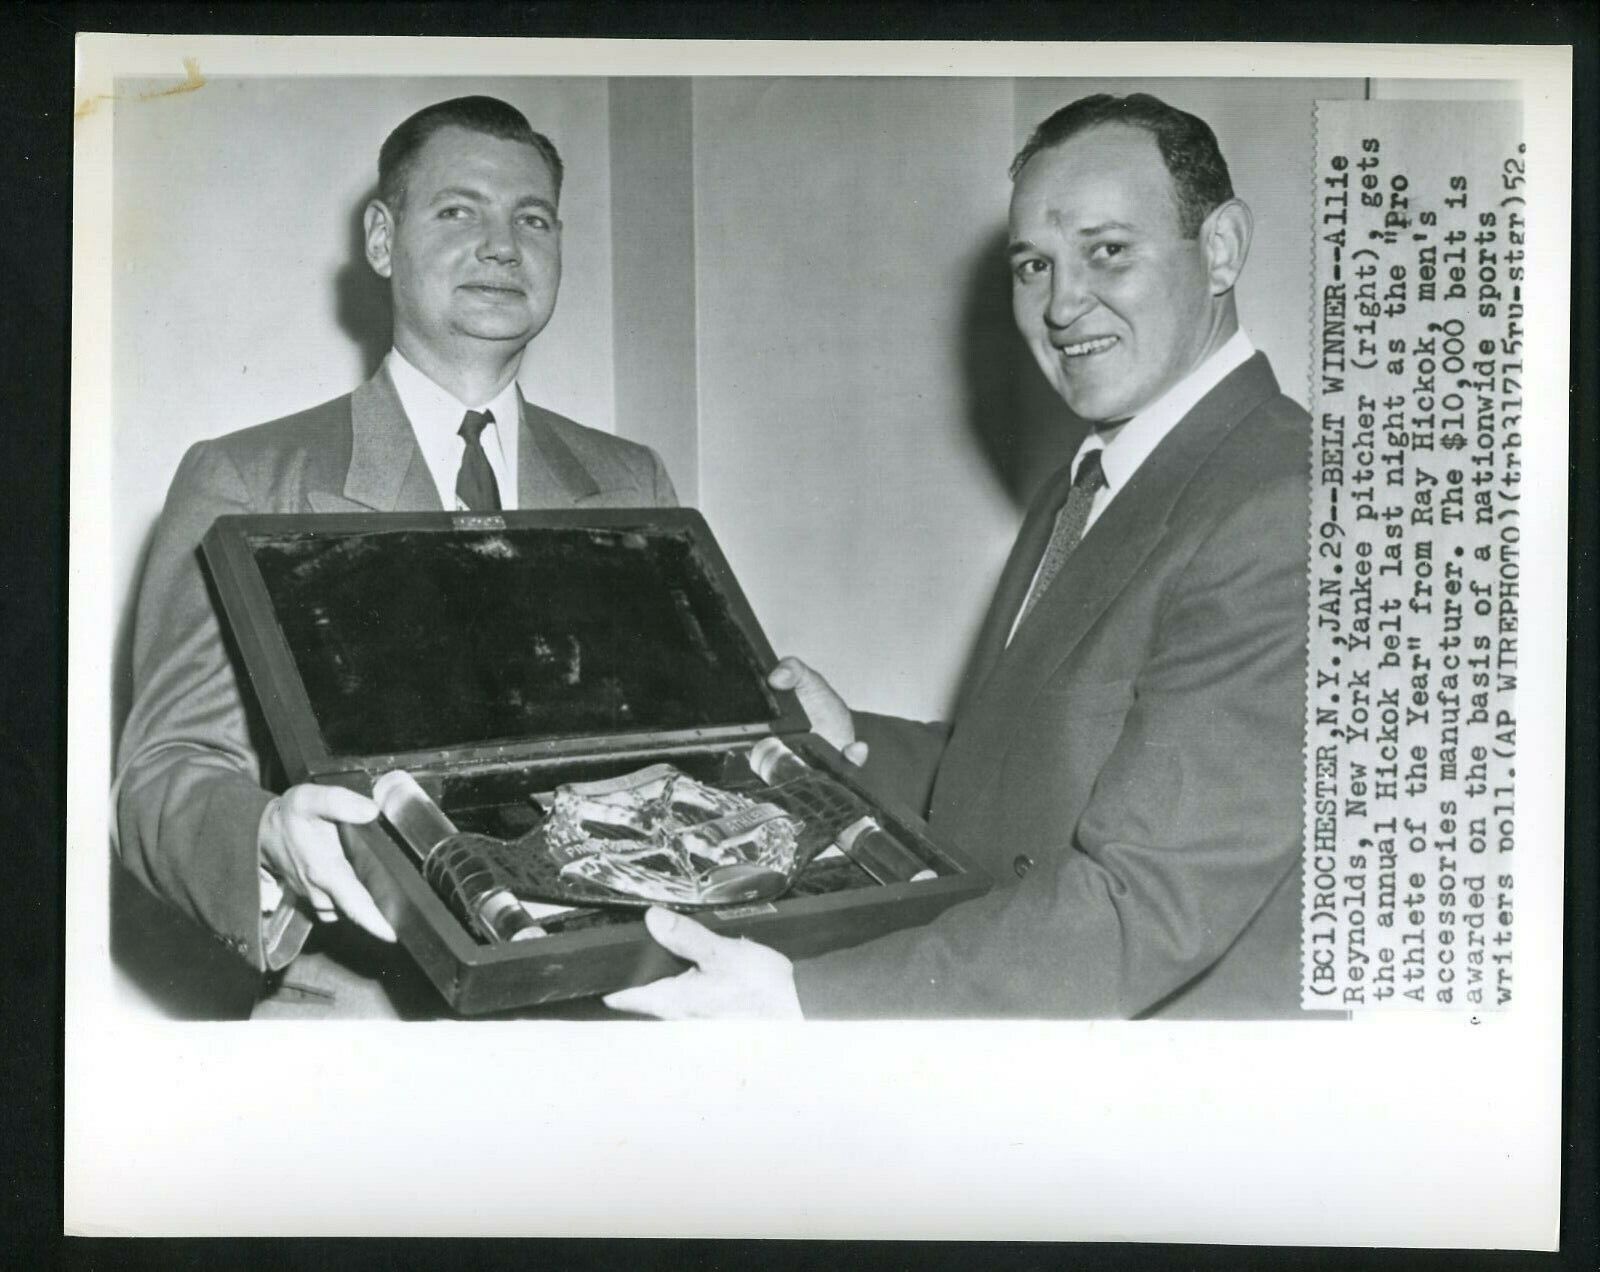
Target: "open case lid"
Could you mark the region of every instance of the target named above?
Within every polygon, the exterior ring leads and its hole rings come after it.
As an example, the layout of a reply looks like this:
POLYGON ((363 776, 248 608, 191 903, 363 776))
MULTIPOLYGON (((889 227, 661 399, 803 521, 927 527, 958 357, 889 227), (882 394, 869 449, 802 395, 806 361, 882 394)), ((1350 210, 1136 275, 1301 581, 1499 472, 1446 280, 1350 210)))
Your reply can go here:
POLYGON ((221 602, 290 780, 443 761, 454 763, 619 749, 627 746, 805 731, 809 723, 794 694, 773 692, 764 681, 776 659, 705 522, 693 509, 544 512, 222 516, 202 544, 221 602))

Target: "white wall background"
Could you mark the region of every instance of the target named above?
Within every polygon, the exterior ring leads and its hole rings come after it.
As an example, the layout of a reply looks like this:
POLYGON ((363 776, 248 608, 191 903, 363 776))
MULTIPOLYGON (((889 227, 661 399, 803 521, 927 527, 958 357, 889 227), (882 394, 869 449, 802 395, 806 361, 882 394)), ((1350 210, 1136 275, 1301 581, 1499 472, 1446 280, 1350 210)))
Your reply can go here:
POLYGON ((701 500, 776 647, 812 660, 854 704, 922 716, 941 714, 1015 526, 1015 509, 978 435, 977 389, 1008 347, 1003 265, 984 258, 1005 221, 1013 100, 1008 81, 852 80, 706 80, 694 85, 701 500))

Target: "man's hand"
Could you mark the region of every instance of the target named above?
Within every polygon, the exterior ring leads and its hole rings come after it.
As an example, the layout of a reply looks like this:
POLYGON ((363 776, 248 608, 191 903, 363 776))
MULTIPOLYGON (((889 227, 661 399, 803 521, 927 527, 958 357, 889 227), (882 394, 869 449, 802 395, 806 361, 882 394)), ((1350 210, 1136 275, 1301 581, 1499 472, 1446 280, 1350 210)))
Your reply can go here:
POLYGON ((394 942, 396 935, 357 876, 343 852, 336 823, 359 824, 370 822, 379 814, 378 806, 368 798, 341 787, 306 784, 294 786, 273 800, 263 816, 260 832, 260 848, 263 861, 284 887, 308 899, 319 920, 327 923, 341 916, 354 922, 382 941, 394 942))
POLYGON ((774 950, 750 941, 719 936, 690 918, 654 906, 646 912, 645 921, 652 936, 667 950, 697 965, 683 974, 605 996, 603 1002, 614 1010, 671 1019, 718 1018, 802 1019, 802 1014, 793 979, 791 960, 774 950))
POLYGON ((794 690, 806 712, 814 732, 832 745, 857 766, 865 763, 868 753, 867 743, 856 740, 850 709, 827 681, 805 663, 795 657, 785 657, 778 663, 768 677, 768 684, 775 689, 794 690))

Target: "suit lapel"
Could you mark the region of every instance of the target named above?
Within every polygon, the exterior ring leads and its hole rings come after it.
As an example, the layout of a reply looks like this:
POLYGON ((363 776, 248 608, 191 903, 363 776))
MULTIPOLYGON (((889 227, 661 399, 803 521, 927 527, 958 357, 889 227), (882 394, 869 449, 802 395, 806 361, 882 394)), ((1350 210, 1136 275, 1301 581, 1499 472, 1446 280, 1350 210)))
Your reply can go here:
POLYGON ((556 509, 572 506, 600 493, 601 488, 589 471, 556 432, 551 414, 526 402, 519 391, 521 426, 518 451, 518 506, 522 509, 556 509))
POLYGON ((356 389, 351 398, 351 456, 342 493, 308 491, 308 500, 316 511, 443 511, 436 488, 415 439, 415 434, 385 368, 381 368, 373 378, 356 389))
MULTIPOLYGON (((309 490, 306 497, 315 512, 378 511, 442 511, 439 496, 408 419, 385 368, 351 395, 351 444, 350 461, 342 491, 309 490)), ((529 509, 572 507, 602 492, 599 483, 558 434, 549 413, 528 403, 519 393, 518 508, 529 509)))
POLYGON ((1258 353, 1224 379, 1166 435, 1092 527, 1006 647, 1003 637, 1028 585, 1042 545, 1024 562, 1018 554, 1008 565, 1003 591, 1009 607, 991 615, 986 627, 998 625, 1000 645, 983 681, 975 684, 957 719, 957 738, 984 749, 997 767, 1016 719, 1126 587, 1163 538, 1171 511, 1209 454, 1237 424, 1278 391, 1266 357, 1258 353))
POLYGON ((956 715, 959 719, 965 708, 981 691, 1006 645, 1006 641, 1052 532, 1057 508, 1070 488, 1072 465, 1070 460, 1042 485, 1025 515, 1013 547, 1001 572, 994 595, 974 646, 956 715))

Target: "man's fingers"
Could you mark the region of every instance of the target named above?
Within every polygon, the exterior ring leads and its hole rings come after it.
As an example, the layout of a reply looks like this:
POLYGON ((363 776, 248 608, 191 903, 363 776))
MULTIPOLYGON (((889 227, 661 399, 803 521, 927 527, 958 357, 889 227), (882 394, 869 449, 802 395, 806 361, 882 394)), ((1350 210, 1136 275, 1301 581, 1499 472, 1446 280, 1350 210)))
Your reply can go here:
POLYGON ((768 684, 777 689, 792 689, 804 699, 824 695, 830 698, 837 697, 825 678, 807 663, 797 657, 786 656, 778 662, 768 676, 768 684))
POLYGON ((604 1004, 612 1010, 670 1020, 688 1019, 692 1015, 685 1000, 681 982, 687 977, 697 976, 697 972, 692 970, 675 977, 664 978, 645 985, 614 992, 603 997, 604 1004))
POLYGON ((320 921, 329 922, 342 915, 379 939, 392 943, 397 936, 346 859, 335 823, 369 823, 379 812, 372 800, 342 787, 302 784, 290 788, 270 806, 260 834, 263 860, 285 886, 304 896, 320 921))
POLYGON ((681 975, 606 996, 604 1002, 613 1009, 666 1019, 734 1018, 800 1019, 803 1015, 794 984, 792 963, 778 951, 751 942, 721 937, 692 920, 655 906, 646 912, 646 923, 654 939, 665 948, 697 965, 681 975))
POLYGON ((650 907, 645 914, 645 923, 652 937, 668 951, 696 965, 678 976, 659 979, 646 985, 618 991, 603 997, 603 1002, 613 1010, 671 1020, 693 1019, 703 1014, 694 1007, 707 983, 700 968, 709 963, 715 964, 719 948, 731 941, 712 932, 693 920, 661 907, 650 907))
POLYGON ((317 919, 322 922, 331 922, 339 918, 337 908, 331 897, 322 889, 308 884, 305 893, 306 898, 313 910, 317 919))
POLYGON ((296 815, 314 817, 329 821, 356 824, 370 822, 378 816, 379 808, 372 800, 355 792, 339 786, 303 784, 292 788, 284 796, 289 811, 296 815))
POLYGON ((693 920, 669 910, 653 906, 645 912, 645 923, 652 937, 669 952, 701 967, 715 962, 723 946, 733 943, 727 938, 719 936, 693 920))
POLYGON ((389 942, 396 941, 396 936, 392 927, 378 909, 370 894, 360 881, 347 861, 341 856, 323 860, 313 882, 313 887, 322 891, 344 917, 357 924, 379 939, 389 942))
POLYGON ((768 682, 775 689, 792 689, 800 682, 802 675, 810 670, 803 662, 793 657, 785 657, 778 662, 768 677, 768 682))
POLYGON ((847 704, 824 678, 798 658, 784 657, 769 674, 768 681, 773 688, 795 692, 811 724, 812 731, 842 751, 855 742, 853 718, 847 704))
POLYGON ((864 765, 868 757, 868 743, 857 741, 846 746, 841 753, 851 763, 857 766, 864 765))

